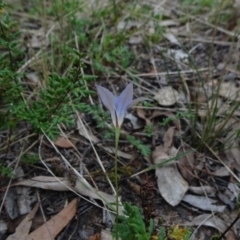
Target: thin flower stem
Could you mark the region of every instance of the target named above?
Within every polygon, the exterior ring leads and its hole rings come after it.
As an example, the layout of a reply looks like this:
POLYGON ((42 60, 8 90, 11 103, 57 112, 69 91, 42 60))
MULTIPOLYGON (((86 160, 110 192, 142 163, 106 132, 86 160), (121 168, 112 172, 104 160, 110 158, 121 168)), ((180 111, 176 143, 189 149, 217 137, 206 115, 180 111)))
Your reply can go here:
POLYGON ((118 193, 118 165, 117 167, 118 159, 118 146, 120 134, 120 129, 121 128, 117 127, 115 129, 115 180, 116 196, 116 240, 118 240, 118 220, 119 210, 118 193))
POLYGON ((116 2, 116 0, 112 0, 113 6, 114 17, 116 20, 117 16, 118 10, 116 2))
MULTIPOLYGON (((119 233, 118 230, 119 205, 118 192, 118 170, 117 166, 118 160, 118 146, 120 134, 121 124, 122 126, 128 108, 140 101, 147 100, 146 98, 140 98, 133 100, 133 84, 131 81, 121 93, 119 96, 116 96, 111 92, 107 89, 99 85, 96 85, 97 91, 100 98, 105 107, 110 111, 113 124, 115 128, 115 177, 116 199, 116 224, 115 222, 116 230, 116 239, 118 240, 119 233)), ((113 0, 114 5, 115 4, 115 0, 113 0)))

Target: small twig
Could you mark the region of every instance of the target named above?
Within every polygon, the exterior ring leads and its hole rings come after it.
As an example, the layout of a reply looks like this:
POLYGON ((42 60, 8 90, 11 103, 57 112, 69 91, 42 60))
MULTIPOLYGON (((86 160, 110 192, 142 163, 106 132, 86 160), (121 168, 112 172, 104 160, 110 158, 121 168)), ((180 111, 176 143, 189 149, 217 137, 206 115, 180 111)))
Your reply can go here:
POLYGON ((223 239, 223 238, 227 232, 231 229, 234 224, 238 221, 240 217, 240 213, 239 213, 232 223, 231 223, 227 229, 222 233, 218 239, 219 240, 223 239))
POLYGON ((162 72, 146 73, 137 74, 134 76, 142 77, 157 76, 175 75, 183 74, 192 73, 207 71, 209 71, 209 68, 202 68, 195 70, 196 69, 188 70, 177 71, 167 72, 162 72))

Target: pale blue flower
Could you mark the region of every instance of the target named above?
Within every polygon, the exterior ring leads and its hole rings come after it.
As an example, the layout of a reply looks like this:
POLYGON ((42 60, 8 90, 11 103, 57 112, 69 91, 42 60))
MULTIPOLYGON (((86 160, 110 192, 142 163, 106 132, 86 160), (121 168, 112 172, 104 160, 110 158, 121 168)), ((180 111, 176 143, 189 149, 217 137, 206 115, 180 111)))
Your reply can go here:
POLYGON ((146 100, 150 100, 146 98, 140 98, 133 100, 133 86, 132 82, 127 85, 127 86, 122 92, 119 96, 116 96, 111 92, 107 89, 99 85, 96 85, 98 94, 102 102, 106 108, 110 111, 113 124, 115 128, 120 128, 124 120, 128 108, 140 101, 146 100))

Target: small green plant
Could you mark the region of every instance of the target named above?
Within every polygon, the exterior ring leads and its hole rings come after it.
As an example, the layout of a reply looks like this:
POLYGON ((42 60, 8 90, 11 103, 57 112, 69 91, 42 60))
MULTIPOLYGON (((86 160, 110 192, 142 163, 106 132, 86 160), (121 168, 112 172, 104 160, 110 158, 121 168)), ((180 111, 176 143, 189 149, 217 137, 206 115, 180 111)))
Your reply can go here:
POLYGON ((78 67, 74 67, 69 71, 69 75, 65 77, 61 77, 54 73, 50 76, 46 87, 39 92, 34 99, 27 102, 22 100, 17 103, 12 102, 9 106, 10 111, 15 118, 29 122, 32 126, 35 131, 39 133, 39 132, 43 131, 48 134, 50 138, 54 139, 58 133, 58 124, 63 123, 68 127, 74 123, 72 115, 77 110, 81 110, 85 108, 86 104, 82 102, 89 94, 93 93, 87 89, 84 81, 90 81, 94 79, 94 78, 90 76, 85 78, 80 72, 80 66, 78 67))
POLYGON ((1 66, 0 71, 0 128, 3 129, 9 128, 14 129, 17 123, 21 121, 31 125, 32 129, 37 133, 45 132, 53 140, 58 134, 58 124, 64 123, 67 126, 74 124, 73 114, 76 110, 85 111, 90 109, 86 99, 93 92, 88 89, 87 84, 96 78, 95 77, 85 75, 82 71, 84 67, 79 53, 73 49, 68 48, 68 54, 65 55, 72 58, 72 67, 63 75, 53 72, 43 80, 44 82, 43 86, 30 91, 27 84, 25 84, 25 76, 17 71, 22 62, 23 51, 21 45, 19 32, 17 30, 17 23, 10 20, 6 13, 0 23, 0 43, 3 48, 3 53, 0 57, 0 62, 1 66))
POLYGON ((12 178, 14 176, 13 172, 11 168, 3 165, 3 164, 0 163, 0 176, 3 177, 12 178))
POLYGON ((89 48, 89 55, 92 60, 94 69, 97 71, 104 73, 109 73, 111 72, 119 66, 124 69, 129 65, 133 57, 133 55, 130 50, 126 45, 125 47, 125 38, 123 34, 121 33, 117 33, 119 34, 108 34, 104 35, 101 44, 100 43, 96 41, 92 41, 91 45, 89 48))
POLYGON ((219 240, 219 236, 217 235, 213 235, 212 237, 211 235, 211 240, 219 240))
POLYGON ((161 21, 161 17, 159 14, 158 16, 154 16, 154 20, 156 20, 152 23, 154 23, 154 33, 148 34, 146 34, 145 41, 145 42, 148 46, 150 42, 155 43, 153 44, 158 44, 161 40, 163 37, 164 32, 165 34, 165 28, 161 26, 159 26, 159 22, 161 21))
POLYGON ((190 120, 194 119, 195 115, 193 113, 187 112, 178 112, 172 117, 168 117, 163 119, 159 124, 161 126, 166 126, 169 122, 177 120, 182 118, 186 118, 190 120))
POLYGON ((110 130, 104 130, 103 133, 103 139, 113 139, 114 137, 114 132, 110 130))
POLYGON ((189 8, 189 10, 192 14, 196 14, 201 13, 205 11, 207 10, 205 9, 212 9, 216 8, 217 4, 219 4, 219 0, 181 0, 181 3, 187 8, 189 8), (190 6, 195 6, 193 7, 188 7, 190 6))
POLYGON ((34 97, 25 99, 24 94, 27 91, 22 86, 20 81, 12 82, 10 79, 18 77, 11 70, 7 69, 0 71, 0 80, 2 96, 4 107, 2 114, 0 112, 0 119, 4 124, 0 127, 5 127, 6 123, 13 125, 18 121, 25 121, 31 124, 35 132, 40 133, 43 131, 48 134, 51 139, 54 139, 58 134, 58 124, 63 123, 68 127, 74 123, 72 115, 77 109, 83 111, 88 109, 88 105, 82 102, 88 95, 94 93, 87 89, 85 81, 88 82, 93 80, 94 76, 83 76, 80 72, 81 64, 78 59, 78 67, 73 67, 69 72, 68 76, 62 77, 53 72, 49 78, 46 87, 35 93, 34 97))
MULTIPOLYGON (((153 220, 151 219, 148 227, 147 230, 138 207, 134 206, 131 206, 127 201, 124 205, 124 215, 118 217, 119 223, 118 222, 119 237, 123 240, 150 240, 154 227, 153 220)), ((114 237, 116 237, 116 233, 117 229, 116 224, 113 226, 113 230, 112 232, 114 237)))
MULTIPOLYGON (((110 118, 108 113, 98 106, 94 105, 86 105, 84 109, 81 109, 85 112, 91 116, 95 122, 98 129, 104 129, 106 126, 106 122, 110 122, 110 118)), ((110 134, 109 131, 106 130, 106 135, 108 135, 110 134)))
POLYGON ((2 1, 0 1, 0 11, 2 11, 5 5, 5 4, 2 3, 2 1))
MULTIPOLYGON (((143 101, 142 103, 142 107, 143 106, 146 108, 150 107, 148 108, 155 107, 156 106, 154 102, 147 101, 143 101)), ((134 79, 133 79, 134 81, 136 80, 134 79)))
MULTIPOLYGON (((118 225, 119 233, 119 237, 123 240, 148 240, 152 239, 161 240, 189 240, 191 235, 191 233, 188 228, 181 228, 177 225, 172 228, 170 228, 166 231, 165 227, 160 227, 157 235, 153 234, 154 228, 154 224, 151 218, 149 222, 149 226, 146 227, 141 214, 138 207, 130 205, 127 201, 124 205, 124 215, 119 216, 119 227, 118 225)), ((116 235, 116 224, 114 224, 112 232, 114 238, 116 235)))
POLYGON ((191 235, 191 233, 187 227, 183 228, 181 228, 177 225, 176 224, 173 228, 169 229, 168 233, 168 237, 171 239, 176 240, 189 240, 191 235))
POLYGON ((20 34, 17 27, 18 27, 16 22, 11 20, 7 13, 2 13, 1 17, 0 26, 0 44, 2 47, 2 52, 0 56, 0 129, 5 129, 9 127, 15 127, 16 121, 12 116, 10 108, 12 103, 16 103, 22 100, 22 95, 23 89, 21 85, 20 80, 22 78, 23 74, 18 73, 17 70, 20 65, 23 54, 23 50, 20 44, 19 39, 20 34))
POLYGON ((160 227, 158 235, 158 240, 165 240, 166 234, 165 228, 164 227, 160 227))
POLYGON ((21 162, 26 164, 29 165, 33 165, 37 163, 38 161, 39 163, 39 159, 38 155, 34 154, 24 154, 23 156, 22 154, 20 161, 21 159, 21 162))
POLYGON ((153 128, 153 124, 151 123, 149 124, 147 124, 144 128, 143 132, 145 133, 147 137, 151 137, 152 135, 153 128))
POLYGON ((151 149, 140 141, 141 140, 137 140, 134 136, 128 135, 127 136, 127 141, 137 148, 143 156, 149 156, 151 153, 151 149))

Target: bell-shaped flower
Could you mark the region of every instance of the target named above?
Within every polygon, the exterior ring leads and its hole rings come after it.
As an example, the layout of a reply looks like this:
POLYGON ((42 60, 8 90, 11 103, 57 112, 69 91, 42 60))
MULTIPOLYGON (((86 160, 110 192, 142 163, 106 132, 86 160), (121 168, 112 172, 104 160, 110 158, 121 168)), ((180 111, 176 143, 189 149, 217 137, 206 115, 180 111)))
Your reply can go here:
POLYGON ((99 85, 96 85, 98 94, 102 102, 106 108, 110 111, 113 124, 115 128, 120 128, 124 120, 128 108, 137 103, 144 100, 149 100, 149 99, 141 97, 134 100, 133 99, 133 86, 132 82, 127 85, 127 86, 122 92, 119 96, 116 96, 111 92, 107 89, 99 85))

